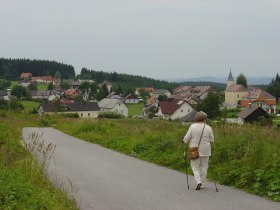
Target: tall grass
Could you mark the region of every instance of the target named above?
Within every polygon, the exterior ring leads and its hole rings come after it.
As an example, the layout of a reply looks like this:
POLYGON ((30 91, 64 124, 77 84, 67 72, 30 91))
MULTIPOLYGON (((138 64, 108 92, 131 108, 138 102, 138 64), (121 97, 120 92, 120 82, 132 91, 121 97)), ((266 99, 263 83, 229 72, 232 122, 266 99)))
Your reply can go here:
MULTIPOLYGON (((21 129, 26 125, 38 125, 39 119, 30 115, 25 115, 18 113, 14 113, 10 119, 4 117, 0 117, 0 187, 0 209, 72 209, 76 209, 75 202, 67 197, 66 193, 62 192, 51 184, 46 178, 44 174, 43 167, 24 149, 24 145, 21 139, 21 129)), ((46 150, 43 149, 42 152, 46 150)))
MULTIPOLYGON (((211 161, 215 174, 209 173, 209 177, 219 181, 222 184, 233 186, 243 189, 252 193, 270 198, 276 201, 280 201, 280 139, 279 141, 280 132, 279 128, 265 128, 254 125, 247 125, 241 126, 229 124, 224 125, 212 124, 215 137, 215 146, 213 156, 211 161)), ((185 133, 188 127, 176 122, 157 120, 127 119, 114 120, 110 119, 88 120, 81 119, 77 121, 63 121, 57 123, 57 127, 65 132, 90 142, 93 142, 138 158, 178 170, 184 171, 184 164, 182 156, 182 147, 181 138, 185 133)))

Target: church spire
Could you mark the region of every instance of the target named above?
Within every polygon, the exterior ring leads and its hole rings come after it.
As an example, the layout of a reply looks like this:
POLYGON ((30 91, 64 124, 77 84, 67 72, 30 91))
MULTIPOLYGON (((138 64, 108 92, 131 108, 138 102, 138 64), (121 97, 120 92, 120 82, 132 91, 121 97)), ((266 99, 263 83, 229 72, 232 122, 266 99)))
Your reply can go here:
POLYGON ((234 80, 231 72, 231 68, 230 67, 230 71, 227 81, 227 86, 229 86, 233 84, 234 84, 234 80))

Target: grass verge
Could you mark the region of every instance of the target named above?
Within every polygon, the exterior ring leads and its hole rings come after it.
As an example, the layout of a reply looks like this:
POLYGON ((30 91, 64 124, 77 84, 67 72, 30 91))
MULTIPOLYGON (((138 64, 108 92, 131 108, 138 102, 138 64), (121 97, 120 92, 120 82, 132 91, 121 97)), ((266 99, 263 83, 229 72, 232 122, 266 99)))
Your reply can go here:
POLYGON ((21 129, 25 126, 38 126, 40 122, 39 116, 26 115, 18 113, 13 113, 11 119, 4 117, 0 117, 0 187, 0 209, 68 209, 77 209, 75 201, 68 198, 66 194, 55 187, 45 178, 43 169, 24 148, 21 139, 21 129))

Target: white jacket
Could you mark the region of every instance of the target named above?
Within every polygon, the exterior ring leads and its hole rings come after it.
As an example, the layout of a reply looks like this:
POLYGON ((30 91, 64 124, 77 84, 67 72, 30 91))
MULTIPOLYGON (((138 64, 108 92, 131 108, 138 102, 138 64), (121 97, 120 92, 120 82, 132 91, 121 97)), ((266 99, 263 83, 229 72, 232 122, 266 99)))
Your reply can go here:
MULTIPOLYGON (((204 129, 199 147, 199 155, 202 156, 211 156, 211 146, 210 142, 214 142, 214 137, 212 129, 210 126, 205 124, 205 128, 204 129)), ((195 123, 190 126, 188 131, 183 139, 184 142, 186 143, 190 142, 190 148, 197 147, 198 147, 199 142, 200 138, 204 125, 204 123, 195 123)))

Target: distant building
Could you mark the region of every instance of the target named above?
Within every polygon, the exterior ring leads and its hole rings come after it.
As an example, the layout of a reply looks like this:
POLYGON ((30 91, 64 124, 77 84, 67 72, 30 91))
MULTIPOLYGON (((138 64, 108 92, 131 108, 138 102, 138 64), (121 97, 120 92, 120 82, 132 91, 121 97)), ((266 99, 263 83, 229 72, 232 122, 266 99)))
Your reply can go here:
POLYGON ((249 105, 251 106, 249 106, 243 110, 238 114, 238 118, 237 120, 239 124, 248 123, 250 123, 258 121, 258 118, 262 116, 264 117, 268 117, 268 113, 260 107, 249 105))
POLYGON ((70 103, 66 104, 56 105, 52 103, 45 104, 41 104, 38 109, 38 113, 41 114, 67 113, 76 113, 82 118, 97 118, 99 114, 100 109, 97 103, 95 102, 88 102, 84 103, 70 103))
POLYGON ((125 103, 135 103, 133 104, 138 103, 139 103, 139 98, 134 94, 130 94, 123 99, 125 99, 125 103))
POLYGON ((188 103, 185 101, 171 100, 173 101, 169 101, 159 102, 158 105, 158 112, 157 114, 159 118, 166 119, 174 120, 178 119, 178 120, 185 116, 193 110, 192 106, 188 103))
POLYGON ((156 96, 154 97, 159 98, 159 96, 165 95, 168 99, 169 98, 171 97, 171 93, 167 90, 163 89, 155 89, 153 93, 152 92, 152 96, 156 96))
POLYGON ((263 108, 265 111, 271 114, 275 114, 276 112, 276 98, 267 92, 259 88, 253 88, 252 90, 248 92, 249 93, 244 96, 243 96, 240 102, 240 106, 244 108, 248 107, 249 105, 250 104, 263 108))
POLYGON ((32 74, 30 73, 26 73, 24 72, 20 74, 20 80, 30 81, 32 77, 32 74))
POLYGON ((105 98, 98 102, 99 108, 100 106, 100 111, 115 112, 119 113, 120 114, 125 116, 126 118, 128 115, 128 110, 127 106, 121 101, 122 100, 109 98, 105 98))
POLYGON ((231 71, 230 71, 227 82, 227 84, 225 92, 225 99, 224 106, 228 108, 236 108, 241 100, 243 96, 244 96, 249 93, 248 92, 247 88, 242 85, 238 84, 234 84, 234 82, 231 71))

